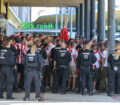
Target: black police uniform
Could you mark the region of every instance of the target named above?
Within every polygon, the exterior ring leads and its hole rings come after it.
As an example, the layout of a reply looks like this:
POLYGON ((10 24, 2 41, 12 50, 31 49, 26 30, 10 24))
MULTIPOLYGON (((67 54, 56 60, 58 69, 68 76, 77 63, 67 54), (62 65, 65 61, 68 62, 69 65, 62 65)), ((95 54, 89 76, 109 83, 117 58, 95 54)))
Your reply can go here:
MULTIPOLYGON (((45 59, 43 60, 47 59, 47 53, 45 49, 43 48, 40 47, 42 46, 37 46, 37 51, 36 52, 40 54, 41 54, 41 56, 45 59)), ((44 92, 45 91, 44 84, 44 79, 45 75, 44 77, 45 73, 45 72, 44 68, 41 72, 41 76, 44 78, 41 80, 41 92, 44 92)))
POLYGON ((3 95, 4 82, 8 83, 6 84, 7 96, 8 99, 12 99, 12 90, 14 79, 13 72, 13 68, 16 64, 16 58, 14 52, 11 52, 13 51, 9 48, 4 48, 0 49, 0 59, 1 73, 0 89, 0 96, 2 99, 3 95))
MULTIPOLYGON (((52 84, 54 87, 56 75, 56 70, 53 70, 54 66, 54 57, 56 52, 60 49, 61 49, 60 45, 59 44, 55 46, 57 47, 52 48, 51 53, 50 68, 51 66, 51 73, 53 76, 53 84, 52 84)), ((53 90, 54 92, 54 89, 53 90)))
POLYGON ((111 96, 112 96, 115 91, 116 82, 115 81, 117 76, 117 92, 120 94, 120 54, 118 59, 116 59, 116 54, 114 53, 112 54, 110 54, 108 58, 108 61, 110 65, 110 67, 108 75, 108 95, 111 96))
POLYGON ((35 84, 36 98, 39 100, 41 100, 40 95, 40 78, 39 74, 40 66, 41 68, 44 63, 44 60, 42 56, 38 53, 33 54, 29 53, 25 56, 24 60, 24 64, 26 68, 25 79, 25 95, 24 100, 26 100, 24 101, 29 100, 30 96, 30 93, 31 83, 34 78, 35 84))
POLYGON ((40 47, 42 46, 37 46, 37 51, 35 51, 42 55, 43 58, 46 59, 47 59, 47 55, 46 51, 42 48, 40 47))
MULTIPOLYGON (((18 82, 17 84, 18 81, 17 76, 18 78, 17 71, 18 70, 13 70, 14 78, 13 91, 16 91, 17 93, 18 89, 18 82)), ((10 49, 13 51, 16 57, 19 55, 19 51, 12 45, 11 45, 10 49)))
POLYGON ((50 66, 52 70, 53 68, 53 66, 55 65, 53 65, 55 53, 60 49, 61 49, 60 45, 55 46, 57 47, 52 48, 51 53, 51 59, 50 66))
POLYGON ((67 52, 67 49, 62 48, 58 50, 55 54, 54 59, 56 62, 56 67, 57 67, 56 71, 56 75, 54 80, 55 80, 53 88, 54 91, 52 92, 56 92, 54 93, 58 92, 58 87, 60 78, 62 78, 62 82, 61 80, 62 84, 61 91, 62 94, 65 94, 66 90, 66 83, 68 79, 68 68, 69 64, 71 61, 71 54, 70 54, 68 50, 67 52))
POLYGON ((93 82, 92 78, 93 80, 92 71, 92 65, 96 62, 96 58, 93 52, 89 50, 81 50, 78 55, 77 62, 77 63, 80 68, 80 81, 82 90, 82 94, 85 95, 86 93, 85 94, 86 82, 86 77, 88 80, 88 85, 89 91, 89 95, 92 95, 93 87, 93 82))

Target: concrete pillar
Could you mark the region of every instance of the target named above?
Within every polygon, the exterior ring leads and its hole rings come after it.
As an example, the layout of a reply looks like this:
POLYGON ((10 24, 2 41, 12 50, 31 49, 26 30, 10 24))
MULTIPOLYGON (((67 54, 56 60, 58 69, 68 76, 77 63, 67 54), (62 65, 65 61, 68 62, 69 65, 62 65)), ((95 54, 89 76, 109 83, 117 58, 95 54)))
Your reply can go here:
POLYGON ((80 4, 80 37, 84 37, 84 4, 80 4))
POLYGON ((105 0, 98 0, 98 41, 103 40, 104 40, 105 34, 105 0))
POLYGON ((80 34, 80 23, 79 25, 80 21, 80 11, 79 7, 76 7, 76 33, 78 37, 80 34))
POLYGON ((61 6, 61 30, 63 27, 63 8, 61 6))
POLYGON ((91 6, 90 19, 90 35, 91 37, 96 35, 96 0, 91 0, 91 4, 90 2, 91 6))
POLYGON ((115 0, 108 0, 108 38, 110 46, 110 53, 114 52, 115 44, 115 0))
POLYGON ((86 40, 90 40, 90 0, 85 0, 85 36, 86 40))
POLYGON ((72 6, 70 9, 70 37, 72 37, 72 6))

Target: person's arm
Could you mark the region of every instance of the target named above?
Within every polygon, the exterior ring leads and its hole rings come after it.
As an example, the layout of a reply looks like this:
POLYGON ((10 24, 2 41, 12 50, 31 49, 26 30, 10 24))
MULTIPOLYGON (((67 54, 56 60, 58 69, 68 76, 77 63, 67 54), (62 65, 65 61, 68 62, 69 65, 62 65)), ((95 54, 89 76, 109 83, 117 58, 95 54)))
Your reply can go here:
POLYGON ((103 57, 101 61, 101 69, 102 71, 106 60, 106 58, 107 54, 108 53, 104 52, 103 57))
POLYGON ((73 56, 75 64, 77 64, 76 59, 76 55, 74 54, 73 56))
POLYGON ((54 61, 53 62, 54 66, 53 70, 56 70, 56 66, 57 62, 56 64, 57 58, 57 52, 54 56, 54 61))

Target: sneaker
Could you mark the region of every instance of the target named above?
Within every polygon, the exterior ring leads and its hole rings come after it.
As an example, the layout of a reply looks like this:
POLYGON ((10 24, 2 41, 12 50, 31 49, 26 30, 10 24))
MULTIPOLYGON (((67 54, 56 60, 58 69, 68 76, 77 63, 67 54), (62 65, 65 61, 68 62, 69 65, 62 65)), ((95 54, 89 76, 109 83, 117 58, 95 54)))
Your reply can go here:
POLYGON ((7 97, 7 99, 11 99, 9 100, 16 99, 13 97, 7 97))
POLYGON ((66 92, 61 92, 62 95, 66 94, 66 92))
POLYGON ((93 92, 89 92, 89 96, 93 96, 93 92))
POLYGON ((23 101, 29 101, 29 98, 25 97, 24 96, 23 101))
POLYGON ((96 89, 95 90, 94 88, 93 93, 96 93, 96 89))
POLYGON ((0 99, 3 99, 5 97, 1 96, 0 95, 0 99))
POLYGON ((113 93, 108 93, 108 96, 112 97, 113 95, 113 93))
POLYGON ((86 91, 84 91, 83 90, 82 95, 86 95, 86 91))
POLYGON ((49 86, 44 87, 47 89, 45 90, 49 90, 49 86))
POLYGON ((38 100, 36 101, 42 101, 42 98, 40 97, 35 98, 38 100))
POLYGON ((76 90, 77 89, 72 89, 72 92, 75 92, 76 90))

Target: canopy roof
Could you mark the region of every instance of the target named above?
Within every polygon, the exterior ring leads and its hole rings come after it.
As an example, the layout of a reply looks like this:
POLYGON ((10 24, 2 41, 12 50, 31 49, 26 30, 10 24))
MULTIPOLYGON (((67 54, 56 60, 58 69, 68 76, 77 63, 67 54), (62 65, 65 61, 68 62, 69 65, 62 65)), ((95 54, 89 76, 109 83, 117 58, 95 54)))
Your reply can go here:
MULTIPOLYGON (((9 0, 10 4, 10 6, 31 6, 36 7, 34 6, 38 7, 36 6, 47 7, 63 7, 74 6, 72 7, 76 6, 79 6, 81 2, 82 3, 85 1, 83 0, 9 0)), ((4 0, 6 1, 8 0, 4 0)))

